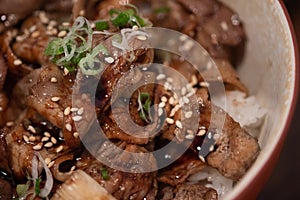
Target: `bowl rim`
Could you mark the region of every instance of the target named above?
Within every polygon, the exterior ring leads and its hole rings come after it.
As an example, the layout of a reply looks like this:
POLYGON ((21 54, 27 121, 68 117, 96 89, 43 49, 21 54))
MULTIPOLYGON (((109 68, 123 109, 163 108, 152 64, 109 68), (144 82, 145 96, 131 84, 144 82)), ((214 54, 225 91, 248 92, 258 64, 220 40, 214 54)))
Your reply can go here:
POLYGON ((256 198, 270 177, 273 170, 278 160, 279 156, 284 144, 284 142, 288 134, 289 130, 293 117, 295 113, 299 92, 299 80, 300 76, 299 75, 300 69, 299 50, 296 35, 293 24, 288 11, 286 7, 284 2, 279 0, 279 6, 282 10, 289 28, 288 32, 292 42, 292 47, 294 51, 293 59, 294 59, 295 66, 294 81, 292 82, 293 86, 293 92, 290 106, 289 106, 286 122, 283 127, 283 131, 280 135, 278 142, 277 140, 277 145, 270 155, 270 159, 264 163, 263 162, 262 168, 259 169, 256 177, 251 180, 247 186, 247 192, 241 190, 237 192, 234 196, 228 195, 235 200, 244 199, 249 199, 250 195, 253 199, 257 199, 256 198), (258 182, 258 177, 260 177, 258 182))

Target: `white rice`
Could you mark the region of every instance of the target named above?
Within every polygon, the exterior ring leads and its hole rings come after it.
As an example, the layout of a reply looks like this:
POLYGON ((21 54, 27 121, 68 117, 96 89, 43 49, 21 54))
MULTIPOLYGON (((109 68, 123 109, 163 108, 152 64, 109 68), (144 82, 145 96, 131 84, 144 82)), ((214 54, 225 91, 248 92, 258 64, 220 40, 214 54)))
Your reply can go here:
POLYGON ((213 103, 218 106, 225 110, 235 121, 239 122, 242 127, 244 128, 251 129, 255 129, 261 126, 261 125, 266 114, 266 109, 265 109, 259 105, 255 97, 256 96, 250 96, 246 97, 246 94, 239 91, 229 91, 231 92, 226 92, 226 98, 224 95, 215 97, 213 103))
POLYGON ((232 190, 233 185, 233 181, 230 179, 226 178, 220 174, 217 170, 211 167, 205 167, 201 172, 191 175, 188 180, 189 181, 192 183, 196 183, 200 181, 202 181, 206 182, 205 186, 211 188, 215 189, 217 191, 219 199, 220 199, 226 195, 224 194, 226 194, 232 190))

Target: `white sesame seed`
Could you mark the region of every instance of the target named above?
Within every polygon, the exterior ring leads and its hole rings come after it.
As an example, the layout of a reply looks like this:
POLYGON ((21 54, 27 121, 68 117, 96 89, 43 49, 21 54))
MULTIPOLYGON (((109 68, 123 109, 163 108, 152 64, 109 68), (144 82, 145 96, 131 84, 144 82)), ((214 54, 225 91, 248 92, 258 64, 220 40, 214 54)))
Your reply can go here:
POLYGON ((165 102, 160 102, 158 106, 160 108, 164 108, 165 106, 165 102))
POLYGON ((44 147, 49 148, 53 146, 53 143, 51 142, 47 142, 44 146, 44 147))
POLYGON ((40 12, 39 15, 39 17, 41 21, 43 24, 47 24, 49 21, 49 19, 47 17, 45 12, 40 12))
POLYGON ((214 134, 213 138, 216 142, 220 137, 220 134, 214 134))
POLYGON ((156 76, 156 80, 162 80, 166 78, 166 75, 164 74, 160 74, 156 76))
POLYGON ((164 84, 164 88, 167 90, 172 90, 172 86, 169 82, 165 82, 164 84))
POLYGON ((188 119, 192 117, 193 113, 192 111, 189 111, 185 113, 185 118, 188 119))
POLYGON ((22 61, 19 59, 15 59, 17 60, 14 60, 13 64, 16 66, 18 66, 22 64, 22 61))
POLYGON ((61 99, 58 97, 53 97, 52 96, 51 101, 56 102, 57 102, 61 99))
POLYGON ((183 128, 182 123, 178 120, 177 119, 175 123, 178 128, 182 129, 183 128))
POLYGON ((72 117, 72 119, 76 122, 77 122, 81 120, 82 120, 82 116, 77 115, 77 116, 72 117))
POLYGON ((137 39, 143 41, 147 40, 147 37, 143 35, 139 35, 138 37, 137 35, 137 39))
POLYGON ((190 134, 188 134, 184 137, 189 140, 194 139, 194 135, 190 134))
POLYGON ((68 22, 64 22, 63 21, 62 26, 67 26, 65 27, 70 26, 70 23, 68 22))
POLYGON ((35 134, 36 133, 36 129, 31 125, 29 125, 27 129, 28 130, 33 133, 35 134))
POLYGON ((30 27, 29 30, 30 32, 34 32, 37 28, 36 25, 34 25, 30 27))
POLYGON ((212 133, 210 131, 208 134, 208 139, 212 139, 212 133))
POLYGON ((49 132, 48 132, 44 132, 44 136, 49 137, 50 139, 51 135, 49 132))
POLYGON ((80 16, 84 16, 85 14, 85 10, 80 10, 79 13, 80 16))
POLYGON ((57 25, 57 21, 53 20, 52 19, 49 23, 49 26, 56 26, 57 25))
POLYGON ((29 139, 30 142, 32 142, 36 141, 36 137, 32 136, 30 136, 29 139))
POLYGON ((77 112, 78 115, 82 115, 84 111, 84 108, 82 106, 77 112))
POLYGON ((228 26, 226 22, 224 21, 223 20, 220 24, 222 29, 225 31, 229 30, 228 29, 228 26))
POLYGON ((169 102, 169 104, 174 105, 175 99, 174 101, 174 97, 170 97, 169 102))
POLYGON ((69 110, 72 112, 76 112, 80 109, 78 108, 74 107, 69 110))
POLYGON ((197 135, 200 136, 204 136, 206 133, 206 131, 202 129, 200 130, 199 131, 197 135))
POLYGON ((166 153, 164 157, 166 158, 164 159, 171 159, 173 157, 171 155, 167 154, 166 153))
POLYGON ((158 108, 158 115, 159 117, 162 116, 163 112, 163 109, 162 108, 158 108))
POLYGON ((185 95, 182 99, 185 104, 188 104, 190 102, 188 98, 187 98, 185 95))
POLYGON ((57 36, 58 37, 60 37, 61 38, 66 36, 67 34, 66 30, 63 30, 59 32, 57 36))
POLYGON ((27 143, 29 143, 29 139, 28 136, 24 135, 23 136, 23 140, 27 143))
POLYGON ((69 71, 65 66, 63 70, 64 71, 64 75, 68 75, 69 73, 69 71))
POLYGON ((198 145, 196 149, 199 151, 201 150, 201 147, 199 146, 198 145))
POLYGON ((175 108, 174 107, 171 111, 169 116, 172 117, 174 117, 175 113, 177 112, 175 108))
POLYGON ((42 149, 43 144, 41 143, 38 144, 34 146, 33 147, 34 150, 38 150, 42 149))
POLYGON ((203 87, 209 87, 211 85, 207 82, 200 82, 200 86, 203 87))
POLYGON ((55 163, 55 161, 51 161, 48 165, 48 168, 51 168, 55 163))
POLYGON ((76 168, 76 166, 72 166, 70 170, 70 171, 74 171, 76 168))
POLYGON ((166 118, 166 122, 169 124, 174 124, 174 119, 170 118, 166 118))
POLYGON ((50 81, 53 83, 57 83, 57 78, 56 77, 52 77, 50 81))
POLYGON ((140 28, 136 25, 135 25, 131 28, 135 31, 139 29, 140 28))
POLYGON ((45 142, 49 140, 49 137, 44 137, 40 140, 43 142, 45 142))
POLYGON ((167 97, 163 96, 161 98, 161 102, 165 102, 166 104, 167 100, 167 97))
POLYGON ((16 41, 19 42, 20 42, 24 41, 25 37, 23 34, 22 36, 20 35, 16 37, 16 41))
POLYGON ((186 93, 186 97, 190 97, 196 93, 194 91, 190 91, 187 95, 186 93))
POLYGON ((14 122, 12 121, 8 121, 10 122, 6 122, 6 126, 8 127, 12 127, 14 124, 14 122))
POLYGON ((202 162, 205 162, 205 158, 204 157, 200 155, 199 157, 202 162))
POLYGON ((72 131, 72 125, 68 123, 68 124, 65 125, 66 130, 70 132, 72 131))
POLYGON ((209 147, 209 151, 212 152, 214 149, 214 145, 212 145, 209 147))
POLYGON ((56 149, 56 153, 58 153, 62 151, 64 147, 61 145, 56 149))
POLYGON ((180 105, 176 105, 171 111, 170 113, 170 117, 173 117, 180 108, 180 105))
POLYGON ((194 75, 192 75, 191 80, 191 85, 193 85, 193 86, 197 84, 198 81, 196 76, 194 75))
POLYGON ((38 31, 34 31, 31 35, 32 38, 37 38, 40 34, 40 32, 38 31))
POLYGON ((166 80, 170 83, 173 83, 174 79, 173 81, 173 78, 169 77, 168 76, 166 80))
POLYGON ((71 109, 72 108, 69 107, 65 108, 64 113, 65 116, 69 115, 71 113, 71 109))
POLYGON ((51 142, 54 144, 58 143, 57 142, 56 138, 52 137, 51 138, 51 142))
POLYGON ((51 161, 51 159, 47 157, 45 160, 45 163, 48 165, 51 161))
POLYGON ((105 57, 105 59, 104 60, 108 63, 110 64, 114 62, 115 61, 114 58, 110 57, 105 57))
POLYGON ((236 14, 235 14, 231 16, 231 19, 232 25, 237 26, 241 24, 239 23, 241 23, 238 15, 236 14))
POLYGON ((73 135, 76 139, 77 138, 79 137, 79 133, 78 132, 74 132, 73 135))

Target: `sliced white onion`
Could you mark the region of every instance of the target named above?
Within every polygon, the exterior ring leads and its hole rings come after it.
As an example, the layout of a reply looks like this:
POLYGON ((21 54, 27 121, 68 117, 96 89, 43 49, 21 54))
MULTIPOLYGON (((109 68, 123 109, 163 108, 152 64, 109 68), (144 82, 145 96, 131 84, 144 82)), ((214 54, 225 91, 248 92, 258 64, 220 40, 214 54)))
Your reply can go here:
POLYGON ((40 193, 38 195, 43 198, 47 197, 50 193, 52 189, 53 185, 53 178, 50 170, 42 157, 39 152, 35 152, 32 161, 32 176, 34 184, 34 189, 36 186, 36 181, 38 177, 38 166, 39 162, 40 162, 45 170, 46 176, 46 181, 44 187, 45 188, 40 189, 40 193))

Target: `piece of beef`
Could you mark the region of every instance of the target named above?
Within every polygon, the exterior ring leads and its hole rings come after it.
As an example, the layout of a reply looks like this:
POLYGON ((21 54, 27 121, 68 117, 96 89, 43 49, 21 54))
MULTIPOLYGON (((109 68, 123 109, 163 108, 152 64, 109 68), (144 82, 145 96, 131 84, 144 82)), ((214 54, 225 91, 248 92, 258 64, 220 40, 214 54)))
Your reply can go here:
POLYGON ((72 95, 72 88, 74 84, 74 78, 75 74, 69 74, 65 77, 62 72, 56 65, 50 65, 37 70, 40 70, 35 73, 39 73, 36 81, 29 89, 28 95, 26 98, 26 105, 31 108, 35 109, 38 113, 58 128, 62 129, 65 141, 69 147, 74 148, 80 146, 80 140, 79 135, 73 134, 76 132, 82 136, 85 134, 93 120, 94 115, 94 107, 88 95, 78 94, 72 95), (55 81, 52 81, 54 77, 55 81))
POLYGON ((213 151, 207 155, 207 164, 217 169, 224 176, 233 180, 239 180, 246 172, 255 160, 258 155, 260 148, 257 140, 251 136, 236 122, 223 110, 207 102, 203 105, 200 105, 200 126, 205 126, 207 131, 206 134, 212 134, 208 138, 213 138, 215 142, 213 151))
POLYGON ((25 62, 27 62, 33 64, 38 64, 43 65, 49 63, 49 59, 44 53, 44 52, 49 40, 49 36, 46 33, 46 27, 41 21, 39 15, 36 14, 26 19, 22 24, 21 30, 19 34, 20 36, 21 34, 23 38, 19 40, 16 40, 16 42, 12 44, 12 49, 16 56, 18 57, 25 62))
POLYGON ((115 197, 120 200, 125 199, 142 199, 147 196, 147 198, 152 199, 156 196, 157 190, 156 179, 156 172, 152 172, 150 169, 150 172, 138 173, 142 170, 148 167, 149 163, 154 162, 153 164, 155 165, 155 161, 153 157, 142 162, 138 162, 134 157, 130 156, 123 152, 141 153, 145 153, 147 152, 144 148, 133 145, 127 145, 124 143, 115 144, 120 148, 124 148, 124 152, 122 151, 116 154, 114 153, 117 151, 109 149, 109 145, 103 145, 98 154, 98 156, 105 156, 112 157, 116 162, 117 160, 119 166, 123 165, 130 166, 132 172, 120 171, 114 168, 113 165, 106 166, 87 153, 86 152, 81 155, 81 158, 77 164, 77 168, 82 169, 86 172, 115 197), (103 173, 107 173, 107 175, 103 175, 103 173))
POLYGON ((159 199, 164 200, 195 200, 193 199, 202 200, 218 200, 218 196, 217 191, 211 188, 208 188, 200 184, 180 184, 173 188, 169 186, 165 186, 159 193, 159 199))
POLYGON ((135 69, 136 74, 129 72, 127 77, 123 76, 121 80, 118 81, 122 82, 114 89, 114 96, 111 101, 113 103, 110 108, 106 113, 106 115, 99 115, 98 119, 101 125, 105 135, 110 139, 120 139, 120 140, 135 144, 146 144, 154 138, 159 126, 159 123, 157 115, 152 115, 151 108, 147 111, 142 110, 144 114, 145 115, 141 116, 142 111, 141 112, 141 107, 144 102, 141 101, 148 101, 141 98, 142 94, 148 94, 149 101, 152 107, 154 100, 154 92, 155 84, 149 84, 139 87, 137 86, 146 83, 155 83, 155 74, 150 72, 140 72, 139 69, 135 69))
MULTIPOLYGON (((194 114, 189 116, 189 120, 193 119, 197 120, 196 123, 185 123, 186 114, 181 114, 183 108, 184 108, 188 105, 181 106, 173 116, 169 113, 165 114, 173 120, 166 121, 166 122, 162 130, 163 133, 161 137, 164 139, 171 140, 175 137, 177 142, 181 143, 184 145, 190 145, 189 140, 193 141, 191 148, 196 152, 201 154, 201 158, 207 157, 207 161, 209 165, 219 170, 221 174, 234 180, 239 180, 255 160, 260 150, 257 140, 248 134, 245 130, 240 127, 239 123, 235 122, 225 111, 215 106, 212 106, 209 100, 208 90, 205 87, 197 90, 196 95, 199 100, 196 101, 199 107, 196 110, 192 110, 194 114), (215 140, 213 135, 218 138, 215 140), (200 115, 196 115, 195 113, 200 113, 200 115), (180 121, 181 123, 176 123, 176 121, 180 121)), ((158 96, 163 93, 163 96, 168 97, 165 89, 156 90, 158 96)), ((170 110, 169 108, 164 111, 170 110)))
POLYGON ((33 70, 32 67, 29 66, 21 62, 16 64, 16 60, 20 60, 18 58, 13 51, 10 45, 12 41, 15 36, 15 32, 9 30, 0 35, 0 47, 3 58, 8 67, 8 71, 12 73, 15 77, 22 77, 29 73, 33 70))
MULTIPOLYGON (((125 49, 120 49, 113 46, 112 43, 113 38, 108 38, 103 44, 108 50, 108 55, 114 55, 114 62, 106 66, 101 74, 101 77, 99 83, 99 89, 98 87, 99 94, 96 98, 99 100, 97 104, 97 108, 99 112, 106 110, 110 106, 108 103, 110 100, 113 92, 117 83, 121 77, 131 70, 138 66, 145 64, 152 63, 154 55, 153 53, 153 49, 147 49, 148 43, 149 42, 140 40, 136 37, 129 37, 128 34, 132 31, 127 29, 128 32, 122 32, 122 40, 126 40, 127 46, 121 47, 125 49)), ((137 80, 131 80, 134 81, 139 81, 137 80)))
POLYGON ((5 93, 4 92, 0 92, 0 127, 4 126, 6 122, 6 118, 5 114, 8 107, 8 101, 9 101, 5 93))
POLYGON ((2 90, 5 82, 7 71, 8 67, 3 57, 4 56, 0 56, 0 91, 2 90))
MULTIPOLYGON (((185 182, 189 176, 202 170, 202 169, 207 165, 200 160, 199 160, 197 155, 190 150, 187 150, 182 156, 169 166, 159 171, 157 180, 160 182, 176 187, 176 186, 185 182)), ((182 148, 179 144, 177 148, 182 148)))
POLYGON ((17 118, 19 119, 14 122, 15 123, 15 127, 14 127, 10 130, 6 130, 5 133, 5 138, 7 142, 7 152, 9 156, 9 162, 15 178, 17 179, 15 180, 21 180, 25 178, 26 176, 26 170, 28 170, 30 166, 30 162, 33 156, 33 150, 31 145, 24 142, 21 141, 23 141, 23 137, 27 131, 25 130, 23 126, 22 121, 26 116, 26 111, 25 111, 17 118))
POLYGON ((241 23, 236 13, 218 1, 204 0, 195 1, 191 0, 185 1, 186 0, 167 1, 163 2, 159 1, 136 1, 132 0, 131 2, 139 8, 142 15, 150 19, 154 26, 162 27, 176 30, 186 34, 195 39, 206 49, 213 58, 225 59, 236 63, 239 59, 234 55, 243 55, 243 49, 246 37, 241 23))
POLYGON ((7 146, 5 138, 1 130, 0 132, 0 199, 6 200, 11 199, 12 199, 13 193, 13 181, 12 172, 9 165, 8 161, 7 146))

